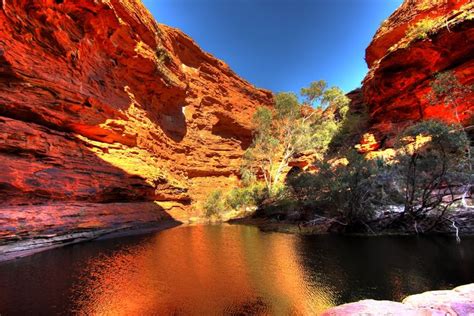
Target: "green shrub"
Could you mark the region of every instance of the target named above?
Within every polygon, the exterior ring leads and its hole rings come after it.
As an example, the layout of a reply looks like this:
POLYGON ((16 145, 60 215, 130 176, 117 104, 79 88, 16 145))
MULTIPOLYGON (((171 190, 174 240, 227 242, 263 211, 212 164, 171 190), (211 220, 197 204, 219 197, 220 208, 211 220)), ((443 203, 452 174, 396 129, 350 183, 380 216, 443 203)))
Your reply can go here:
POLYGON ((251 193, 245 188, 236 188, 229 192, 229 193, 227 197, 226 198, 226 202, 232 209, 237 210, 240 208, 254 203, 251 193))
POLYGON ((165 64, 170 62, 171 60, 171 56, 167 49, 161 46, 157 48, 156 53, 157 58, 160 62, 165 64))
POLYGON ((223 193, 221 190, 216 190, 212 192, 211 193, 205 203, 204 208, 206 217, 221 216, 227 209, 223 193))
POLYGON ((303 213, 302 202, 298 200, 291 197, 281 197, 271 201, 271 203, 265 204, 260 206, 258 210, 258 215, 265 217, 277 218, 281 220, 286 219, 296 213, 299 214, 297 219, 301 219, 300 216, 303 213))
POLYGON ((364 105, 361 110, 357 112, 349 111, 346 116, 336 134, 332 138, 329 145, 330 151, 328 152, 334 152, 341 151, 341 149, 352 148, 360 139, 363 133, 367 130, 368 126, 369 119, 368 108, 364 105))
POLYGON ((371 218, 374 210, 381 202, 380 198, 383 191, 383 187, 377 177, 377 163, 365 160, 364 157, 353 151, 348 156, 349 164, 346 166, 342 165, 332 166, 326 162, 317 162, 316 166, 318 170, 315 174, 307 173, 302 173, 293 177, 288 178, 288 184, 294 193, 296 199, 309 202, 308 204, 315 207, 314 212, 332 217, 336 217, 347 223, 348 226, 356 224, 367 220, 371 218))
POLYGON ((204 208, 206 217, 220 217, 231 210, 236 211, 242 211, 243 208, 250 207, 254 207, 262 204, 264 200, 268 198, 269 196, 266 186, 262 183, 254 183, 254 184, 244 187, 235 188, 226 193, 220 190, 212 191, 205 203, 204 208))
POLYGON ((255 183, 245 187, 239 188, 235 188, 229 192, 226 198, 226 203, 231 209, 238 210, 243 207, 256 206, 262 204, 264 200, 268 198, 269 196, 267 189, 265 185, 261 183, 255 183))
POLYGON ((436 215, 442 217, 456 199, 457 191, 472 182, 473 175, 469 168, 469 162, 466 151, 468 140, 466 133, 461 129, 453 125, 447 125, 438 121, 424 121, 408 128, 398 136, 397 147, 399 153, 396 166, 399 176, 399 180, 405 193, 405 214, 418 221, 423 220, 429 215, 436 215))
POLYGON ((408 28, 406 33, 406 37, 410 39, 426 39, 433 32, 434 32, 439 25, 439 20, 435 19, 427 18, 417 22, 417 23, 413 25, 408 28))

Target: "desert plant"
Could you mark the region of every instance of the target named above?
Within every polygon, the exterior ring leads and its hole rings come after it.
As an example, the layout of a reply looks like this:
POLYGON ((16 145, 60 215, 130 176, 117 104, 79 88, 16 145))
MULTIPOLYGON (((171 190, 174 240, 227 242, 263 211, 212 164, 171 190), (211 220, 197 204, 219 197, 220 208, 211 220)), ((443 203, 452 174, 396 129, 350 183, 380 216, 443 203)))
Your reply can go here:
POLYGON ((235 210, 239 210, 243 207, 252 207, 261 204, 267 197, 268 199, 268 194, 265 186, 257 182, 247 186, 235 188, 233 189, 226 195, 225 200, 226 204, 231 208, 235 210))
POLYGON ((329 146, 331 148, 331 152, 339 151, 340 150, 345 151, 345 149, 353 147, 360 139, 365 131, 367 130, 368 126, 369 119, 368 108, 365 104, 356 112, 351 110, 347 112, 344 119, 341 123, 337 131, 331 139, 329 146))
POLYGON ((242 166, 242 175, 245 180, 249 181, 259 176, 263 177, 265 183, 270 196, 274 193, 279 184, 283 172, 290 158, 296 153, 311 147, 312 141, 309 120, 305 120, 308 116, 303 115, 296 95, 289 93, 281 93, 276 95, 275 107, 273 110, 262 107, 258 108, 254 116, 255 135, 252 145, 244 155, 244 162, 242 166))
MULTIPOLYGON (((431 83, 431 87, 432 91, 428 94, 428 98, 431 104, 435 105, 441 103, 450 108, 454 111, 457 122, 459 124, 458 128, 460 129, 464 128, 461 125, 462 121, 458 112, 458 108, 465 100, 469 94, 474 93, 474 87, 461 84, 452 70, 436 74, 434 79, 431 83)), ((469 163, 469 169, 472 170, 472 164, 471 145, 468 141, 465 148, 468 155, 469 163)))
POLYGON ((381 202, 380 197, 382 189, 376 177, 377 165, 375 162, 366 160, 355 152, 351 151, 348 155, 348 165, 343 164, 334 166, 326 162, 316 162, 317 172, 313 174, 311 173, 301 173, 289 178, 287 182, 298 200, 305 201, 311 201, 315 212, 336 218, 347 227, 352 227, 356 225, 365 225, 365 222, 371 218, 375 209, 381 202))
POLYGON ((467 97, 470 94, 474 92, 474 87, 469 86, 461 84, 453 71, 446 71, 435 74, 434 80, 430 83, 431 91, 428 95, 428 99, 432 105, 443 104, 446 106, 451 108, 454 112, 458 123, 461 124, 461 119, 458 112, 458 108, 467 97))
POLYGON ((408 28, 406 33, 406 37, 410 39, 426 39, 436 28, 439 24, 439 22, 437 19, 427 18, 417 22, 416 24, 412 25, 408 28))
POLYGON ((162 46, 158 46, 156 50, 156 54, 158 61, 165 64, 170 62, 171 60, 171 56, 168 50, 162 46))
POLYGON ((227 209, 226 205, 223 192, 220 190, 216 190, 211 192, 205 203, 204 208, 206 217, 211 218, 209 217, 218 216, 222 215, 227 209))
POLYGON ((318 80, 320 81, 315 81, 310 84, 309 87, 303 88, 300 91, 301 96, 303 97, 306 103, 312 106, 313 106, 316 101, 321 100, 327 87, 327 83, 323 80, 318 80))
POLYGON ((244 155, 244 160, 241 170, 242 179, 247 183, 251 183, 259 178, 263 178, 270 196, 274 195, 281 183, 282 175, 290 159, 296 154, 309 149, 315 149, 318 154, 322 156, 327 150, 330 142, 347 114, 349 101, 341 89, 336 87, 326 88, 327 84, 323 80, 314 82, 307 88, 302 88, 301 93, 308 103, 312 105, 318 101, 327 110, 303 110, 296 95, 292 93, 280 93, 275 95, 275 105, 273 109, 262 107, 258 108, 253 118, 255 129, 253 142, 244 155))
POLYGON ((458 200, 459 190, 472 181, 472 172, 467 166, 468 162, 465 150, 468 140, 463 130, 437 121, 424 121, 408 128, 398 136, 397 148, 399 153, 396 166, 399 172, 399 180, 403 185, 405 208, 397 222, 399 223, 413 221, 415 226, 427 220, 434 221, 427 230, 432 229, 441 220, 452 204, 458 200))

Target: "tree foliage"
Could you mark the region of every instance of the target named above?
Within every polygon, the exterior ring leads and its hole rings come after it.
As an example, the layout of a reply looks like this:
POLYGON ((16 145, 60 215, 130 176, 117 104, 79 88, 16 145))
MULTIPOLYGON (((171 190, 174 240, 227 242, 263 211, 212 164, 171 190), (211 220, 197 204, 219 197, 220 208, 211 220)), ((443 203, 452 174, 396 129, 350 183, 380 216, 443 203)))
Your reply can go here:
POLYGON ((303 88, 301 93, 308 103, 320 102, 322 106, 329 106, 328 110, 323 112, 316 110, 308 111, 303 109, 295 93, 279 93, 275 95, 275 105, 273 109, 262 107, 258 108, 253 118, 253 122, 255 130, 253 142, 244 155, 244 162, 242 166, 242 177, 246 183, 250 183, 259 177, 263 178, 270 196, 274 195, 281 184, 281 177, 291 158, 296 154, 314 148, 319 154, 323 155, 347 112, 349 101, 341 89, 335 87, 327 88, 327 84, 323 81, 315 81, 307 88, 303 88))
POLYGON ((247 183, 255 180, 257 176, 261 176, 264 180, 270 195, 274 194, 283 171, 289 159, 296 153, 312 147, 312 142, 311 135, 312 135, 309 117, 303 115, 296 95, 289 93, 281 93, 275 96, 275 107, 273 110, 262 107, 258 108, 253 118, 255 129, 254 139, 252 145, 244 154, 244 162, 242 168, 242 174, 243 178, 247 183))
POLYGON ((302 205, 310 205, 316 216, 326 216, 337 219, 337 223, 343 226, 344 230, 356 227, 369 229, 374 221, 379 221, 378 229, 403 227, 417 231, 429 231, 444 221, 452 205, 461 199, 474 181, 474 176, 468 167, 468 160, 464 149, 468 140, 465 132, 461 129, 436 121, 425 121, 409 127, 398 136, 395 160, 390 163, 366 160, 363 156, 351 151, 347 156, 348 164, 337 164, 321 161, 315 161, 316 173, 304 172, 289 176, 286 182, 295 199, 302 205), (398 205, 402 205, 400 213, 389 213, 388 218, 384 223, 381 219, 373 219, 375 211, 398 205))
POLYGON ((247 207, 254 207, 257 205, 261 204, 268 195, 265 187, 257 183, 256 184, 244 187, 237 187, 225 192, 218 189, 211 192, 204 204, 205 215, 207 218, 220 220, 225 217, 225 215, 231 211, 240 212, 245 212, 247 207))
POLYGON ((320 81, 315 81, 311 83, 309 87, 301 89, 300 93, 308 104, 313 106, 315 102, 322 99, 325 91, 327 87, 327 83, 323 80, 318 80, 320 81))
POLYGON ((206 217, 219 216, 225 212, 227 208, 226 207, 225 202, 223 198, 223 192, 220 190, 216 190, 212 192, 211 193, 205 203, 204 208, 206 217))
POLYGON ((317 169, 317 173, 301 173, 288 178, 287 182, 298 200, 309 200, 317 213, 327 216, 339 218, 344 226, 352 226, 356 224, 361 224, 370 219, 375 208, 381 201, 380 197, 381 191, 380 183, 377 180, 377 166, 375 162, 366 160, 360 155, 353 151, 348 154, 348 164, 331 165, 329 162, 319 161, 315 163, 317 169))
POLYGON ((469 162, 467 158, 465 149, 468 143, 467 135, 463 130, 451 125, 447 125, 437 121, 424 121, 408 128, 398 136, 397 147, 400 153, 397 159, 398 180, 403 188, 404 198, 404 210, 402 217, 407 217, 419 222, 430 216, 436 215, 437 220, 442 218, 452 204, 456 201, 460 191, 473 180, 468 167, 469 162))
MULTIPOLYGON (((367 110, 359 109, 357 113, 349 112, 349 100, 338 87, 328 88, 324 81, 317 81, 300 90, 302 98, 316 109, 309 111, 299 103, 298 96, 293 93, 280 93, 275 96, 275 106, 271 108, 259 107, 253 118, 255 131, 252 145, 245 152, 242 168, 242 177, 247 184, 263 181, 266 189, 259 191, 259 200, 252 201, 259 205, 266 199, 263 211, 279 218, 306 219, 325 215, 346 230, 364 227, 370 230, 375 229, 373 223, 383 223, 378 229, 412 227, 417 231, 429 231, 444 221, 452 205, 456 203, 474 181, 471 165, 468 137, 461 125, 449 125, 436 121, 424 121, 409 127, 399 135, 394 149, 395 157, 389 162, 379 160, 371 161, 351 150, 345 152, 347 164, 324 161, 330 144, 336 142, 342 143, 341 139, 350 135, 356 136, 367 123, 367 110), (319 157, 314 163, 314 172, 298 172, 289 174, 283 184, 283 175, 292 157, 309 149, 319 157), (391 212, 385 217, 381 211, 389 206, 395 206, 398 212, 391 212)), ((458 103, 470 90, 459 83, 453 73, 442 73, 437 75, 432 84, 431 101, 436 104, 443 103, 457 111, 458 103)), ((248 202, 246 190, 232 193, 228 203, 234 207, 248 202)))

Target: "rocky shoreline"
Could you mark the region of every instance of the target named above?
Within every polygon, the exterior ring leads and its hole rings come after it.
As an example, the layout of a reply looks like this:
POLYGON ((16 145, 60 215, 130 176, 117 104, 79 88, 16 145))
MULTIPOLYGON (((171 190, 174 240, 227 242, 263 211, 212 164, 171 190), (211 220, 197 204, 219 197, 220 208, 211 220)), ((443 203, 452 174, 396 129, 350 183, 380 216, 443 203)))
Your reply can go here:
MULTIPOLYGON (((0 242, 0 262, 27 256, 40 252, 60 247, 99 239, 120 237, 124 236, 144 234, 175 227, 184 223, 171 219, 157 219, 147 222, 132 222, 122 225, 111 225, 114 227, 92 228, 79 228, 68 231, 58 231, 52 234, 39 234, 26 238, 0 242)), ((309 235, 331 234, 329 233, 370 236, 383 236, 392 235, 396 236, 409 235, 415 235, 414 231, 393 230, 360 232, 348 233, 341 233, 333 229, 334 220, 322 217, 317 220, 308 222, 281 220, 274 218, 254 217, 250 216, 241 218, 228 220, 229 224, 257 226, 261 231, 309 235)), ((474 236, 474 212, 467 210, 463 210, 452 213, 450 219, 457 223, 457 231, 452 227, 447 226, 431 231, 430 234, 454 236, 474 236)), ((201 222, 197 220, 193 223, 207 224, 211 222, 201 222)))
POLYGON ((326 311, 321 315, 326 316, 369 315, 393 315, 418 316, 422 315, 426 316, 433 315, 444 315, 455 316, 474 315, 474 283, 466 285, 459 286, 451 290, 446 290, 430 291, 419 294, 411 295, 407 297, 401 302, 369 300, 364 300, 357 302, 337 306, 326 311))
POLYGON ((173 220, 165 220, 160 222, 143 224, 135 226, 124 226, 117 228, 111 228, 95 230, 86 230, 52 236, 39 236, 35 238, 18 241, 5 244, 0 244, 0 263, 6 261, 13 260, 56 248, 94 240, 114 238, 136 235, 140 235, 159 231, 175 227, 181 225, 181 223, 173 220))
MULTIPOLYGON (((416 234, 415 228, 410 227, 404 229, 378 230, 367 228, 367 232, 352 232, 350 233, 338 231, 337 227, 337 220, 324 217, 318 217, 314 220, 310 221, 300 221, 288 219, 280 219, 276 217, 265 217, 252 216, 248 217, 231 220, 228 223, 235 224, 250 225, 257 226, 260 230, 270 232, 293 233, 297 234, 312 235, 335 233, 338 234, 363 235, 379 236, 388 235, 412 235, 416 234)), ((449 222, 456 223, 453 225, 442 225, 425 234, 435 234, 455 236, 470 236, 474 235, 474 212, 468 209, 461 209, 453 212, 449 215, 447 223, 449 222)), ((421 227, 418 233, 423 234, 421 227)))

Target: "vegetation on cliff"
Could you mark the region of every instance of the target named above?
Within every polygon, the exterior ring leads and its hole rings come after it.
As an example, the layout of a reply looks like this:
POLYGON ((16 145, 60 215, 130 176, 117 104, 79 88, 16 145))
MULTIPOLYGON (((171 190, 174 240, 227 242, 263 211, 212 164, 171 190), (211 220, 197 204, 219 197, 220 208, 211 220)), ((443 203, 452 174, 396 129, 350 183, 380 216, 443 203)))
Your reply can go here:
POLYGON ((261 205, 265 200, 275 199, 284 194, 286 190, 284 180, 290 161, 297 155, 309 150, 317 159, 323 159, 335 135, 340 132, 348 112, 349 98, 337 87, 327 87, 327 83, 321 80, 312 83, 306 88, 301 89, 301 97, 305 103, 301 104, 297 95, 293 93, 279 93, 275 95, 275 107, 259 107, 253 117, 254 135, 252 143, 244 154, 241 169, 243 188, 235 188, 227 194, 218 189, 210 194, 204 208, 207 216, 214 217, 231 209, 235 210, 244 207, 261 205))
POLYGON ((450 211, 467 203, 465 199, 469 194, 471 184, 474 180, 470 161, 465 150, 469 145, 466 133, 455 125, 447 125, 438 121, 426 121, 411 126, 398 135, 395 149, 395 156, 388 160, 378 159, 368 159, 352 150, 346 151, 345 158, 338 161, 323 159, 314 161, 312 172, 301 170, 290 172, 286 178, 285 185, 278 196, 266 200, 259 207, 256 215, 310 224, 315 223, 322 219, 330 221, 332 230, 348 232, 407 231, 426 233, 444 227, 456 227, 456 223, 449 218, 450 211))
MULTIPOLYGON (((275 95, 275 108, 259 108, 254 117, 255 132, 253 142, 245 154, 242 167, 243 188, 236 188, 230 193, 217 196, 211 195, 208 204, 214 205, 212 214, 226 211, 226 206, 236 210, 243 207, 255 206, 257 210, 254 216, 313 225, 322 219, 330 223, 329 230, 346 232, 409 231, 426 233, 447 226, 457 228, 456 223, 448 215, 453 208, 467 205, 466 198, 470 193, 470 184, 474 182, 469 139, 462 126, 458 124, 448 124, 434 120, 422 121, 399 132, 390 155, 363 155, 350 148, 344 147, 344 139, 360 133, 368 118, 364 115, 355 115, 349 111, 349 99, 337 88, 327 88, 324 81, 316 81, 300 92, 306 103, 317 107, 313 109, 300 104, 295 94, 283 93, 275 95), (309 165, 289 167, 293 158, 309 152, 312 161, 309 165)), ((458 101, 469 88, 459 83, 451 73, 437 74, 432 83, 432 92, 429 97, 436 102, 455 108, 458 101)))

